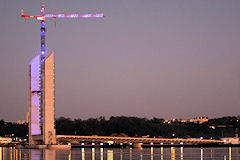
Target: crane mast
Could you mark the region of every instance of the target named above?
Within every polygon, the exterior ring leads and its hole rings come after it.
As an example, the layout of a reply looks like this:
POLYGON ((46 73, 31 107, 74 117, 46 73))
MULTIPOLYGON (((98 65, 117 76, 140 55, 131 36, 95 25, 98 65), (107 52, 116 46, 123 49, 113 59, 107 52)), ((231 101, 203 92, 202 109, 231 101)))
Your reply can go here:
POLYGON ((41 92, 40 92, 41 94, 40 99, 41 103, 39 104, 41 104, 40 111, 41 109, 40 114, 41 120, 40 118, 41 127, 43 124, 43 111, 42 113, 43 107, 43 79, 44 67, 43 62, 44 64, 45 54, 45 30, 46 32, 45 28, 45 24, 44 9, 45 11, 44 5, 42 5, 41 12, 42 19, 41 20, 41 65, 40 69, 41 67, 40 72, 41 79, 40 82, 41 80, 40 86, 41 92))

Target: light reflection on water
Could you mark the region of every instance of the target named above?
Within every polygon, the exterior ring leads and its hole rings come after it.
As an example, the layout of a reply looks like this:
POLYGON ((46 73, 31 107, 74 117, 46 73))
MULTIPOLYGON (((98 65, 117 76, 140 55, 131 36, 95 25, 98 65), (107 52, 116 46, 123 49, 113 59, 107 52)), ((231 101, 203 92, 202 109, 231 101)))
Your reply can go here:
POLYGON ((239 156, 240 148, 236 147, 204 148, 176 147, 166 148, 168 147, 154 148, 155 147, 135 149, 131 148, 82 148, 67 150, 54 150, 22 149, 16 149, 13 147, 8 148, 4 147, 0 147, 0 160, 60 160, 73 160, 77 159, 88 160, 137 160, 150 160, 159 159, 163 160, 167 159, 176 160, 192 159, 190 160, 199 159, 203 160, 206 159, 211 159, 240 160, 239 156))
POLYGON ((92 148, 92 160, 95 160, 95 148, 92 148))
POLYGON ((82 148, 82 160, 85 160, 85 150, 86 149, 82 148))
POLYGON ((183 147, 180 147, 180 150, 181 160, 183 160, 183 147))
POLYGON ((175 147, 171 147, 171 159, 174 160, 175 160, 175 154, 176 156, 175 151, 175 147))
POLYGON ((231 160, 231 156, 232 158, 231 153, 231 147, 229 147, 229 160, 231 160))
POLYGON ((113 160, 113 150, 107 150, 107 160, 113 160))
POLYGON ((132 148, 130 148, 130 160, 132 159, 132 148))
POLYGON ((100 150, 101 160, 103 160, 103 148, 100 148, 100 150))

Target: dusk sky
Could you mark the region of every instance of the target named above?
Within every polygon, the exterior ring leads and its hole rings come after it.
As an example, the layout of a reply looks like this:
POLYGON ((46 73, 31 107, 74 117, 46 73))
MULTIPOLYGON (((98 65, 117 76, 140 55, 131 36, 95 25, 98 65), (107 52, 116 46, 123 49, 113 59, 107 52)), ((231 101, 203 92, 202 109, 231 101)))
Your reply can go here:
MULTIPOLYGON (((105 13, 105 19, 57 19, 55 28, 53 19, 47 19, 46 24, 47 29, 46 36, 47 56, 51 51, 55 53, 56 110, 55 114, 56 118, 60 116, 85 119, 103 116, 107 118, 111 116, 133 116, 150 118, 155 117, 167 119, 178 118, 187 119, 199 116, 207 116, 211 118, 226 116, 235 116, 240 115, 240 0, 84 0, 53 0, 45 1, 45 5, 52 8, 80 13, 105 13)), ((28 107, 29 85, 28 64, 40 52, 40 21, 33 19, 25 20, 20 17, 22 9, 35 15, 40 13, 42 1, 16 0, 0 0, 0 57, 0 119, 7 121, 25 120, 28 107)), ((46 10, 47 13, 57 13, 54 11, 46 10)))

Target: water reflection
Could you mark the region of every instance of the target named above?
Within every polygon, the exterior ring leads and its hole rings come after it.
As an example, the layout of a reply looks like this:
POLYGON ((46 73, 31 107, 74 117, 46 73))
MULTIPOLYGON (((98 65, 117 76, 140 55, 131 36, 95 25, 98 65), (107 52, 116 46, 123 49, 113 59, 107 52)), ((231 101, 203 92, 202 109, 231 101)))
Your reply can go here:
POLYGON ((107 160, 113 160, 113 150, 107 150, 107 160))
POLYGON ((12 146, 10 149, 10 159, 12 160, 12 146))
POLYGON ((153 160, 153 147, 151 147, 151 160, 153 160))
MULTIPOLYGON (((8 148, 4 147, 0 147, 0 160, 22 160, 22 150, 15 149, 15 147, 10 147, 8 148)), ((28 155, 30 156, 31 152, 30 154, 30 150, 28 155)), ((25 156, 24 159, 26 159, 25 156)), ((36 159, 39 160, 39 158, 36 159)))
POLYGON ((161 147, 161 160, 163 160, 163 147, 161 147))
POLYGON ((232 158, 232 150, 230 146, 229 148, 229 160, 233 159, 232 158))
POLYGON ((44 150, 44 156, 46 160, 55 160, 56 158, 56 150, 44 150))
POLYGON ((130 148, 130 160, 132 160, 132 148, 130 148))
POLYGON ((140 156, 140 160, 143 160, 143 148, 141 146, 140 156))
POLYGON ((181 160, 183 160, 183 146, 182 148, 181 146, 180 151, 181 160))
POLYGON ((103 148, 100 148, 100 154, 101 160, 103 160, 103 148))
MULTIPOLYGON (((39 160, 43 159, 43 150, 39 150, 33 149, 34 150, 30 150, 29 153, 29 159, 34 160, 39 160)), ((46 154, 49 152, 45 152, 46 154)), ((25 157, 26 159, 26 156, 25 157)))
POLYGON ((175 148, 173 147, 171 147, 171 160, 175 160, 175 148))
POLYGON ((2 154, 1 159, 4 159, 5 158, 5 154, 4 147, 0 147, 2 150, 2 154))
POLYGON ((95 160, 95 148, 92 148, 92 160, 95 160))
POLYGON ((71 150, 69 151, 68 160, 71 160, 71 150))
POLYGON ((82 160, 85 160, 85 150, 86 149, 82 148, 82 160))
POLYGON ((120 149, 120 160, 124 159, 123 158, 123 151, 124 150, 120 149))
POLYGON ((174 160, 181 159, 179 160, 190 159, 202 159, 200 160, 209 159, 218 159, 235 160, 239 159, 239 155, 240 149, 236 147, 230 147, 208 148, 195 148, 185 147, 187 148, 181 147, 173 147, 169 148, 167 147, 153 148, 155 147, 138 149, 132 148, 113 148, 109 149, 99 148, 78 148, 70 150, 50 150, 26 149, 6 148, 0 147, 0 160, 80 160, 78 159, 85 160, 143 160, 147 160, 162 159, 160 160, 169 159, 174 160))
POLYGON ((211 148, 210 152, 211 154, 211 158, 213 158, 213 150, 211 148))

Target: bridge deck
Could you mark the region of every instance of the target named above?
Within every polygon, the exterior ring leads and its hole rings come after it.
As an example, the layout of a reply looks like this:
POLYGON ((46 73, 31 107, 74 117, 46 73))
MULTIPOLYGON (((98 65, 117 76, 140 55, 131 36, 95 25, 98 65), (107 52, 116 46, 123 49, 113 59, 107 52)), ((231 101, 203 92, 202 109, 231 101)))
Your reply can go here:
POLYGON ((62 141, 79 142, 85 141, 88 142, 104 142, 113 141, 117 143, 178 143, 197 144, 220 144, 225 143, 221 140, 217 140, 203 139, 204 140, 199 139, 195 139, 191 138, 192 139, 173 138, 151 138, 133 137, 119 137, 101 136, 84 136, 66 135, 57 135, 56 137, 58 142, 62 141))

